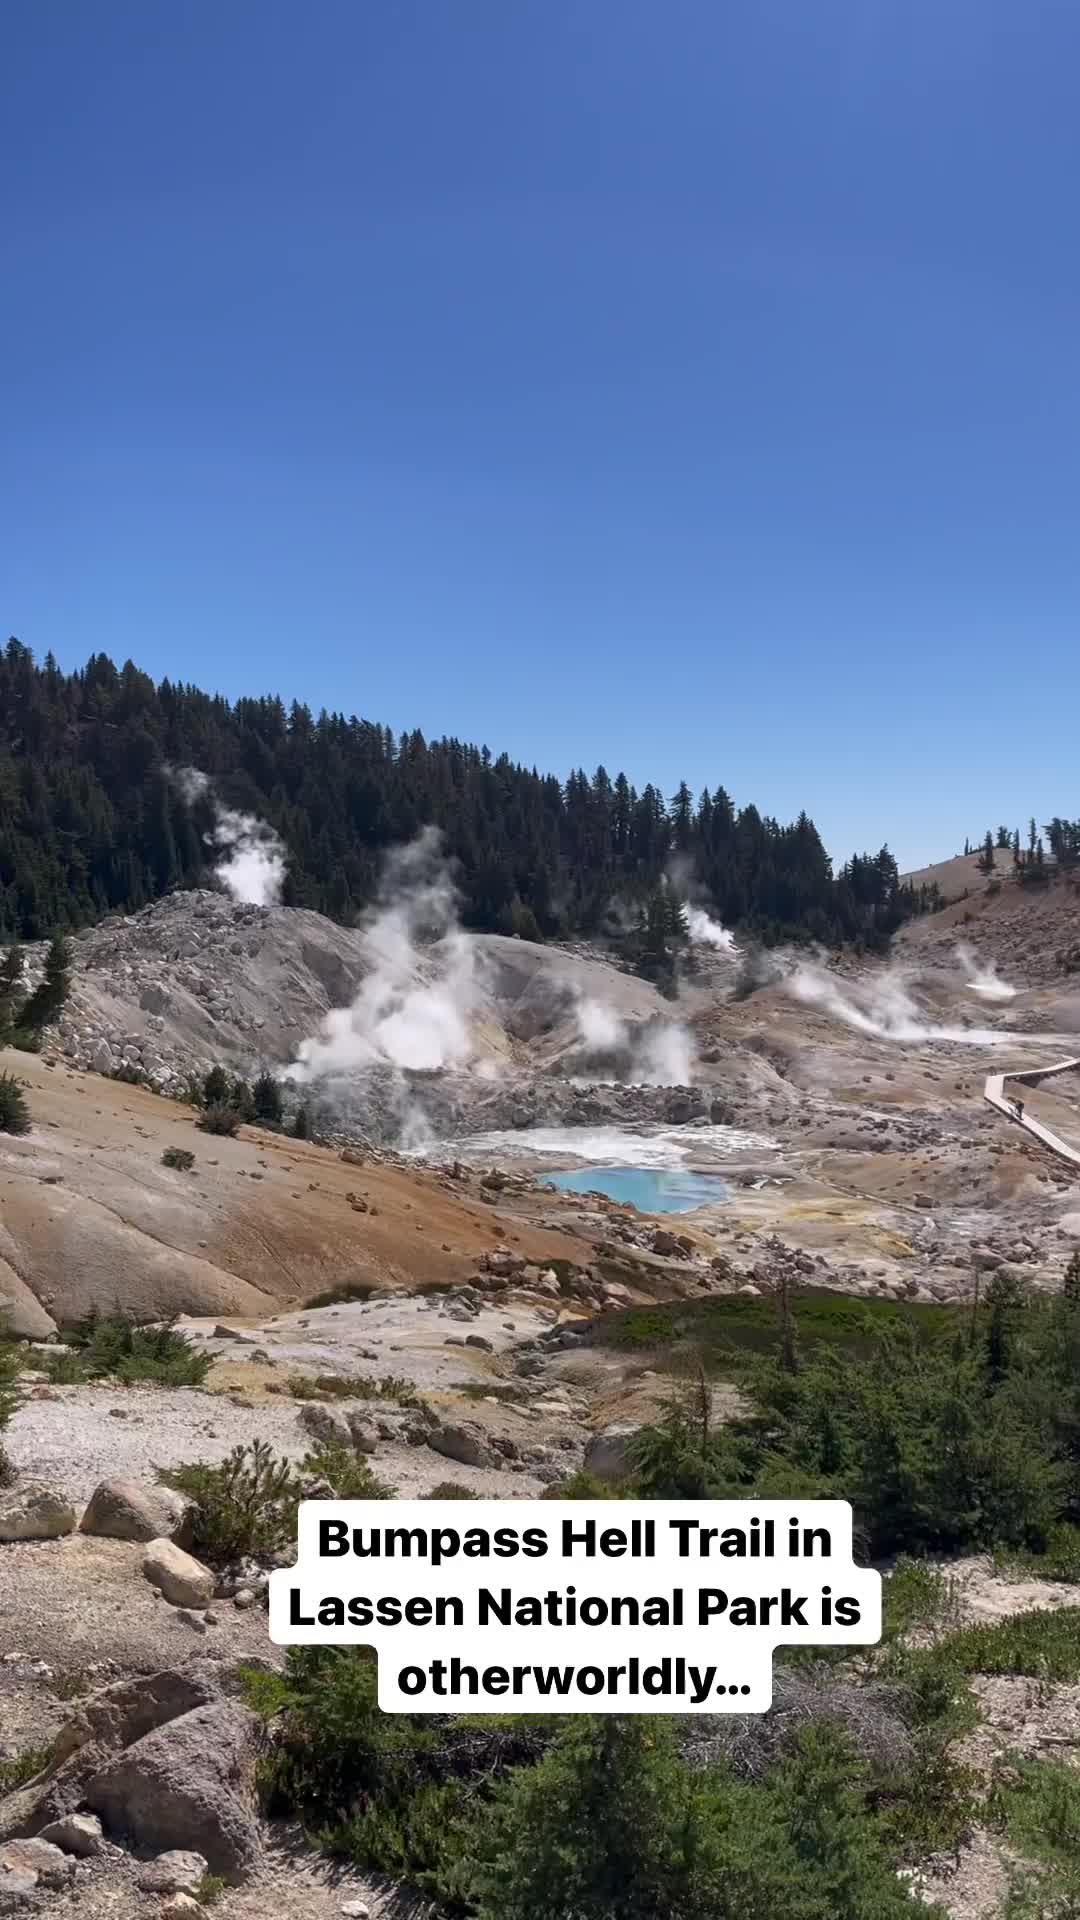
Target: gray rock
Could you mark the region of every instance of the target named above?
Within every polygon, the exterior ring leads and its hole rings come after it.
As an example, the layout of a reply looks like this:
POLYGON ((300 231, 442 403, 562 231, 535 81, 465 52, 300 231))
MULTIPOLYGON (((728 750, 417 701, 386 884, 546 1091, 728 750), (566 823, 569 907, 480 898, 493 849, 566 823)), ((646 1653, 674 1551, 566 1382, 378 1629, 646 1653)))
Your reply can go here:
POLYGON ((13 1869, 9 1870, 0 1865, 0 1916, 7 1916, 29 1909, 35 1902, 34 1897, 38 1882, 35 1874, 13 1869))
POLYGON ((299 1415, 299 1425, 317 1442, 325 1445, 350 1447, 352 1443, 348 1424, 344 1416, 334 1408, 320 1403, 312 1402, 303 1406, 299 1415))
POLYGON ((631 1443, 640 1429, 636 1425, 612 1424, 591 1437, 586 1446, 584 1458, 584 1470, 602 1481, 615 1484, 628 1478, 632 1470, 630 1451, 631 1443))
POLYGON ((42 1828, 39 1838, 59 1848, 62 1852, 82 1858, 96 1857, 102 1850, 102 1827, 95 1815, 72 1813, 42 1828))
POLYGON ((192 1503, 182 1495, 167 1488, 145 1486, 134 1480, 114 1479, 104 1481, 96 1488, 80 1522, 80 1530, 86 1534, 144 1543, 167 1537, 182 1545, 190 1535, 190 1516, 192 1503))
POLYGON ((62 1888, 71 1880, 75 1871, 74 1860, 54 1845, 39 1837, 11 1839, 0 1845, 0 1886, 5 1873, 24 1874, 33 1877, 36 1884, 48 1888, 62 1888))
POLYGON ((139 1885, 143 1891, 153 1893, 194 1893, 208 1873, 208 1862, 202 1854, 194 1850, 174 1849, 162 1853, 139 1871, 139 1885))
POLYGON ((74 1509, 64 1497, 40 1481, 28 1480, 9 1490, 0 1491, 0 1542, 57 1538, 75 1531, 76 1518, 74 1509))
POLYGON ((214 1597, 215 1577, 209 1570, 169 1539, 159 1538, 149 1544, 143 1559, 143 1574, 173 1606, 198 1609, 207 1607, 214 1597))
POLYGON ((492 1340, 474 1333, 465 1337, 464 1345, 487 1352, 493 1352, 494 1348, 492 1340))
POLYGON ((482 1429, 471 1423, 439 1422, 427 1431, 425 1437, 428 1445, 435 1451, 462 1464, 479 1467, 499 1467, 502 1463, 500 1457, 488 1443, 482 1429))
POLYGON ((366 1455, 372 1455, 376 1452, 378 1444, 378 1433, 372 1421, 364 1415, 356 1412, 351 1412, 346 1416, 352 1445, 357 1451, 366 1455))
POLYGON ((160 1851, 193 1850, 203 1855, 211 1872, 236 1880, 249 1871, 258 1857, 260 1841, 253 1791, 258 1724, 255 1714, 235 1701, 221 1701, 170 1721, 107 1762, 87 1783, 84 1799, 113 1832, 125 1836, 131 1845, 160 1851))

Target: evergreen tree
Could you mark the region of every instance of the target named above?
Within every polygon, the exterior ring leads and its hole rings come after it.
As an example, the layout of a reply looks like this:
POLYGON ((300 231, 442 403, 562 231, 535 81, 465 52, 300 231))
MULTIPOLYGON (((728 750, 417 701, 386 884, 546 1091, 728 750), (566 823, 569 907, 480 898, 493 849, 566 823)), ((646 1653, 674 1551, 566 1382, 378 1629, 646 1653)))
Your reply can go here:
POLYGON ((275 1077, 268 1071, 264 1071, 256 1079, 252 1088, 253 1110, 254 1117, 265 1124, 276 1125, 281 1122, 283 1110, 281 1089, 275 1077))
MULTIPOLYGON (((687 862, 717 917, 766 941, 884 942, 906 917, 935 903, 933 891, 906 887, 879 856, 859 856, 837 875, 809 818, 783 824, 749 805, 738 811, 720 784, 695 801, 683 781, 668 804, 655 782, 637 789, 623 773, 573 771, 565 781, 455 739, 428 740, 417 730, 396 739, 382 724, 285 703, 276 695, 227 701, 166 679, 157 686, 135 666, 94 655, 80 672, 64 675, 50 659, 38 669, 28 649, 13 639, 0 654, 0 940, 39 939, 113 911, 134 912, 169 889, 206 885, 210 800, 185 801, 163 769, 196 765, 212 775, 219 800, 266 821, 288 845, 285 903, 316 909, 349 923, 372 901, 386 852, 431 824, 445 835, 467 927, 549 938, 599 931, 614 899, 647 922, 674 853, 687 862)), ((678 929, 669 925, 665 945, 678 944, 678 929)))
POLYGON ((229 1104, 230 1086, 229 1078, 224 1068, 216 1064, 205 1075, 202 1086, 201 1101, 203 1106, 208 1109, 229 1104))
POLYGON ((991 832, 988 828, 984 839, 982 851, 979 858, 978 865, 980 871, 987 874, 993 871, 995 866, 995 854, 993 837, 991 832))
POLYGON ((29 1109, 20 1083, 10 1074, 0 1072, 0 1132, 12 1135, 24 1135, 30 1131, 31 1121, 29 1109))
POLYGON ((61 934, 54 934, 46 955, 43 979, 27 1001, 21 1016, 22 1023, 31 1029, 36 1030, 54 1021, 62 1010, 69 996, 71 973, 71 951, 69 941, 61 934))

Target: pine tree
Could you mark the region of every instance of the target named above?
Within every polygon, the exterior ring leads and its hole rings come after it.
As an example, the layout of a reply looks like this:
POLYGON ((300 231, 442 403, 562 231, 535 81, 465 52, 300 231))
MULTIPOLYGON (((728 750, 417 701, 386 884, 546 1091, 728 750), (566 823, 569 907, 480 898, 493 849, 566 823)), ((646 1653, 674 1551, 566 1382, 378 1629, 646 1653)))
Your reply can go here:
POLYGON ((22 1024, 35 1031, 56 1020, 69 998, 71 973, 71 948, 66 938, 58 933, 53 936, 46 955, 43 979, 27 1001, 22 1014, 22 1024))
POLYGON ((18 1136, 27 1134, 31 1128, 30 1112, 20 1083, 11 1074, 1 1073, 0 1078, 0 1132, 18 1136))
POLYGON ((981 854, 977 863, 980 871, 987 874, 993 871, 995 866, 995 853, 993 836, 989 828, 986 833, 981 854))
POLYGON ((307 1140, 310 1136, 310 1120, 307 1105, 301 1104, 296 1110, 290 1130, 291 1137, 299 1140, 307 1140))
POLYGON ((256 1079, 252 1088, 252 1096, 254 1117, 265 1124, 276 1125, 281 1122, 283 1110, 281 1089, 273 1074, 265 1070, 256 1079))
POLYGON ((216 1065, 207 1072, 203 1080, 201 1097, 203 1106, 207 1108, 222 1106, 229 1103, 230 1085, 228 1076, 223 1067, 216 1065))

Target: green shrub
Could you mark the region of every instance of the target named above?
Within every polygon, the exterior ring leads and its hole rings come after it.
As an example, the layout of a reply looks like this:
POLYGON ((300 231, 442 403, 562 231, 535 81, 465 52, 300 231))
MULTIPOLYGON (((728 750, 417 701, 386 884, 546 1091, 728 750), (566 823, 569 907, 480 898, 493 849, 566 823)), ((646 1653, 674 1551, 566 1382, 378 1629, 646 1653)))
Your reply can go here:
POLYGON ((257 1441, 248 1446, 238 1444, 221 1464, 192 1463, 158 1473, 161 1483, 189 1496, 195 1503, 192 1552, 212 1566, 221 1567, 247 1556, 266 1558, 297 1542, 297 1509, 302 1495, 302 1479, 288 1460, 276 1458, 267 1442, 257 1441))
POLYGON ((223 1104, 205 1106, 196 1122, 197 1127, 208 1134, 226 1137, 235 1136, 241 1123, 241 1117, 234 1106, 223 1104))
POLYGON ((9 1043, 13 1049, 30 1054, 37 1054, 41 1052, 42 1046, 42 1039, 39 1033, 24 1026, 17 1026, 12 1029, 9 1043))
POLYGON ((305 1310, 358 1302, 363 1303, 369 1299, 373 1289, 373 1283, 345 1283, 325 1290, 311 1297, 305 1304, 305 1310))
POLYGON ((48 1766, 52 1758, 52 1747, 46 1746, 27 1749, 13 1759, 7 1760, 0 1759, 0 1797, 12 1791, 33 1779, 48 1766))
POLYGON ((302 1463, 305 1476, 326 1481, 337 1499, 391 1499, 395 1497, 394 1490, 378 1479, 364 1456, 341 1444, 323 1443, 307 1455, 302 1463))
POLYGON ((171 1387, 196 1387, 204 1384, 212 1357, 197 1350, 171 1322, 155 1326, 138 1326, 127 1313, 116 1311, 103 1315, 94 1311, 68 1333, 67 1339, 73 1351, 42 1355, 44 1369, 55 1384, 75 1384, 110 1377, 132 1384, 153 1384, 171 1387))
POLYGON ((161 1157, 161 1163, 168 1168, 180 1171, 189 1171, 195 1166, 195 1155, 191 1150, 171 1147, 164 1150, 161 1157))
POLYGON ((308 1401, 346 1400, 351 1399, 392 1402, 405 1406, 418 1405, 416 1393, 410 1382, 403 1377, 387 1375, 376 1381, 327 1373, 318 1375, 291 1375, 286 1382, 289 1393, 296 1399, 308 1401))
POLYGON ((430 1500, 473 1500, 479 1498, 478 1493, 460 1483, 449 1481, 441 1481, 423 1497, 430 1500))
POLYGON ((30 1132, 32 1123, 29 1107, 21 1084, 12 1074, 0 1073, 0 1131, 11 1135, 22 1136, 30 1132))

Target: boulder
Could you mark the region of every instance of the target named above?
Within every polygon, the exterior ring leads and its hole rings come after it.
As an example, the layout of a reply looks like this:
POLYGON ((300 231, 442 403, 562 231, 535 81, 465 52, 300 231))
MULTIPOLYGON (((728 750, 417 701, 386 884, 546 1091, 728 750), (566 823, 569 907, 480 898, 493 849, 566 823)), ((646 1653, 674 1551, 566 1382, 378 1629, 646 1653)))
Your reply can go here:
POLYGON ((640 1430, 637 1426, 628 1424, 612 1424, 592 1436, 586 1446, 583 1465, 585 1471, 602 1481, 614 1484, 627 1479, 632 1471, 631 1444, 640 1430))
POLYGON ((198 1899, 184 1892, 180 1892, 172 1896, 164 1907, 159 1910, 157 1920, 190 1920, 190 1916, 203 1914, 205 1909, 198 1899))
POLYGON ((8 1490, 0 1491, 0 1542, 53 1539, 73 1532, 76 1524, 75 1511, 66 1498, 40 1481, 27 1480, 8 1490))
POLYGON ((143 1543, 165 1538, 180 1542, 190 1538, 190 1516, 192 1503, 182 1495, 167 1488, 146 1486, 134 1480, 112 1479, 101 1482, 93 1493, 80 1523, 80 1530, 86 1534, 143 1543))
POLYGON ((170 1539, 158 1538, 149 1544, 143 1559, 143 1573, 170 1604, 178 1607, 205 1608, 214 1599, 215 1577, 210 1571, 170 1539))
POLYGON ((41 1838, 21 1838, 7 1841, 0 1845, 0 1886, 5 1873, 32 1875, 36 1884, 48 1888, 62 1888, 71 1880, 75 1871, 74 1860, 54 1845, 41 1838))
POLYGON ((102 1852, 102 1828, 99 1820, 93 1815, 73 1813, 65 1816, 43 1828, 38 1836, 41 1841, 51 1843, 65 1853, 81 1858, 93 1858, 102 1852))
POLYGON ((159 1855, 139 1871, 139 1885, 144 1892, 165 1894, 174 1893, 195 1893, 208 1873, 208 1864, 204 1855, 192 1850, 173 1849, 159 1855))
POLYGON ((344 1416, 336 1409, 321 1403, 314 1402, 303 1405, 299 1417, 299 1424, 318 1444, 348 1448, 352 1445, 348 1423, 344 1416))
POLYGON ((347 1423, 352 1446, 357 1451, 366 1455, 373 1455, 377 1450, 379 1435, 370 1418, 356 1411, 351 1411, 347 1416, 347 1423))
POLYGON ((0 1916, 6 1916, 25 1911, 35 1905, 34 1894, 38 1883, 36 1875, 14 1869, 7 1870, 0 1864, 0 1916))
POLYGON ((428 1445, 437 1452, 462 1464, 477 1467, 498 1467, 502 1465, 500 1457, 489 1444, 483 1430, 473 1423, 439 1422, 424 1435, 428 1445))
POLYGON ((108 1761, 86 1784, 85 1803, 102 1817, 107 1827, 139 1849, 195 1851, 204 1857, 209 1871, 236 1881, 249 1871, 258 1857, 260 1838, 253 1791, 258 1724, 255 1714, 235 1701, 223 1700, 171 1720, 108 1761))

